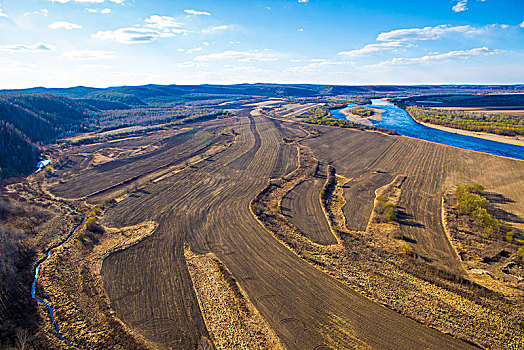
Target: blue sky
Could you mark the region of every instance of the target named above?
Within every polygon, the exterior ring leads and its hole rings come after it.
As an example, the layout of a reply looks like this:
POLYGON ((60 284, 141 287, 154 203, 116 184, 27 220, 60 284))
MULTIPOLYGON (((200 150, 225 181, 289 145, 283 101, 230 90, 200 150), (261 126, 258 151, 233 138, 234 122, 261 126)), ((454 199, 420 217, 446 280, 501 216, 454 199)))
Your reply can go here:
POLYGON ((160 84, 245 83, 265 82, 282 83, 314 83, 356 85, 373 84, 509 84, 524 83, 524 0, 353 0, 338 1, 316 0, 197 0, 192 1, 124 0, 0 0, 0 88, 20 88, 37 86, 60 87, 82 85, 99 87, 156 83, 160 84))

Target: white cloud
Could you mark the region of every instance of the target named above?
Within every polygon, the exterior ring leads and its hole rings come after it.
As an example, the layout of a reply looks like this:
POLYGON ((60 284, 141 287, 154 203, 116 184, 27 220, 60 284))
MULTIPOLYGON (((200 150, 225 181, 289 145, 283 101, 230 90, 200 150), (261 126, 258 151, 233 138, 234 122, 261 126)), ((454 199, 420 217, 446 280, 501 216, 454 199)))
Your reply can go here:
POLYGON ((334 66, 346 64, 345 62, 327 60, 325 59, 312 59, 310 63, 304 66, 294 67, 289 68, 284 71, 287 72, 304 72, 302 71, 312 72, 319 71, 326 67, 330 66, 334 66))
POLYGON ((198 48, 189 49, 188 48, 187 53, 193 53, 197 52, 202 51, 202 47, 196 47, 198 48))
POLYGON ((112 13, 112 10, 109 8, 105 8, 101 10, 100 13, 103 14, 108 14, 112 13))
POLYGON ((378 53, 386 51, 393 51, 401 48, 410 46, 405 43, 397 41, 393 41, 391 42, 387 42, 375 44, 369 44, 364 46, 363 48, 349 51, 340 52, 337 54, 349 57, 356 57, 372 55, 378 53))
POLYGON ((270 62, 278 60, 276 55, 268 52, 252 51, 243 52, 241 51, 232 51, 231 50, 218 53, 214 53, 206 55, 197 56, 194 61, 200 61, 223 60, 237 60, 243 62, 270 62))
POLYGON ((302 32, 303 32, 303 28, 298 28, 297 31, 302 32))
POLYGON ((524 21, 522 22, 521 22, 519 26, 522 28, 524 28, 524 21))
POLYGON ((31 64, 25 63, 27 62, 18 61, 10 59, 6 59, 0 58, 0 72, 9 74, 27 72, 31 72, 38 71, 38 67, 35 66, 31 64))
MULTIPOLYGON (((75 1, 73 2, 86 3, 102 3, 105 1, 103 0, 74 0, 75 1)), ((50 2, 61 3, 68 3, 73 1, 73 0, 49 0, 50 2)))
POLYGON ((188 61, 188 62, 179 63, 178 66, 180 68, 198 68, 207 67, 208 65, 207 63, 199 62, 188 61))
POLYGON ((269 72, 268 70, 262 69, 258 67, 252 66, 229 66, 225 68, 225 71, 235 72, 252 73, 256 73, 269 72))
POLYGON ((100 31, 90 36, 95 39, 106 40, 112 40, 120 43, 129 44, 134 44, 149 43, 159 38, 173 37, 175 35, 170 32, 163 32, 150 28, 131 27, 127 28, 120 28, 113 31, 100 31))
POLYGON ((391 60, 379 63, 380 64, 365 66, 368 67, 398 66, 403 65, 430 64, 440 62, 457 60, 460 59, 464 60, 474 56, 484 56, 498 54, 502 52, 501 50, 493 50, 486 47, 481 47, 468 50, 455 51, 439 54, 428 55, 420 57, 412 58, 395 58, 391 60))
POLYGON ((310 1, 308 0, 298 0, 299 3, 307 3, 310 1))
POLYGON ((163 29, 178 28, 182 25, 181 23, 176 21, 173 17, 167 16, 152 15, 148 18, 144 19, 147 24, 144 27, 157 29, 161 30, 163 29))
POLYGON ((39 42, 33 45, 16 44, 8 45, 0 45, 0 51, 19 52, 25 52, 29 51, 34 52, 46 52, 53 51, 55 50, 55 46, 49 44, 41 43, 43 42, 39 42))
POLYGON ((227 25, 220 25, 222 26, 218 26, 212 27, 208 29, 204 29, 200 32, 205 33, 209 33, 213 31, 221 30, 225 30, 229 28, 229 26, 227 25))
POLYGON ((117 68, 116 66, 100 64, 84 64, 76 66, 77 69, 83 71, 87 71, 100 70, 104 69, 105 70, 117 68))
POLYGON ((90 8, 86 8, 86 12, 91 13, 96 13, 99 11, 96 9, 90 8))
POLYGON ((34 15, 38 15, 47 16, 48 14, 48 10, 44 8, 38 11, 24 13, 24 16, 34 15))
POLYGON ((210 16, 211 14, 211 13, 204 11, 199 11, 192 9, 187 9, 183 11, 190 15, 205 15, 210 16))
POLYGON ((424 40, 435 40, 440 38, 441 36, 452 33, 470 34, 480 34, 484 32, 484 30, 467 25, 461 26, 453 26, 444 24, 433 27, 402 29, 392 30, 394 31, 380 33, 377 38, 377 41, 401 41, 424 40))
POLYGON ((91 60, 112 59, 116 59, 117 57, 116 53, 112 51, 94 50, 77 50, 69 52, 64 53, 60 56, 68 59, 79 60, 91 60))
POLYGON ((121 4, 125 2, 125 0, 109 0, 114 3, 121 4))
POLYGON ((457 13, 460 12, 462 12, 468 10, 467 4, 467 0, 461 0, 457 2, 457 4, 452 7, 452 10, 457 13))
POLYGON ((144 24, 136 24, 132 27, 125 27, 114 30, 100 31, 91 35, 91 38, 105 40, 113 40, 121 43, 128 44, 149 43, 158 39, 159 38, 166 38, 173 37, 177 34, 184 34, 191 33, 187 30, 180 27, 183 25, 174 18, 169 16, 152 15, 144 20, 144 24))
POLYGON ((80 25, 68 22, 61 21, 57 21, 49 25, 49 28, 52 29, 65 29, 69 30, 74 29, 79 29, 83 27, 80 25))
POLYGON ((8 16, 1 7, 1 2, 0 4, 0 17, 8 17, 8 16))
POLYGON ((210 45, 209 42, 204 41, 201 43, 205 46, 209 46, 210 45))

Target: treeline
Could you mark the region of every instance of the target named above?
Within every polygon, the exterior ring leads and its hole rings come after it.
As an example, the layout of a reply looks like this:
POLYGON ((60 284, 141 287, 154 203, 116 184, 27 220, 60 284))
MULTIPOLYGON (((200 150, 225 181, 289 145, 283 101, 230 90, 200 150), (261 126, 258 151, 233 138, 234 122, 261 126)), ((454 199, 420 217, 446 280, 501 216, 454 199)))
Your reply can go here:
POLYGON ((484 186, 478 183, 470 181, 470 182, 458 186, 455 191, 460 213, 469 215, 473 217, 479 226, 483 228, 485 234, 489 236, 496 236, 500 237, 503 233, 505 235, 505 239, 510 243, 513 239, 513 233, 506 222, 495 218, 488 212, 489 206, 489 200, 483 196, 484 186))
POLYGON ((484 113, 476 113, 461 111, 443 110, 420 107, 409 106, 405 108, 415 120, 419 121, 468 131, 479 132, 483 132, 507 136, 511 136, 524 135, 524 117, 502 115, 498 114, 484 113))
POLYGON ((112 110, 104 112, 100 118, 100 129, 96 131, 105 131, 112 130, 123 127, 136 126, 136 125, 145 126, 156 124, 167 123, 179 120, 185 120, 189 118, 195 119, 200 117, 205 118, 209 116, 217 116, 225 112, 215 108, 185 107, 151 107, 147 108, 138 108, 123 110, 112 110))
POLYGON ((0 177, 4 178, 26 173, 35 168, 39 153, 38 146, 55 140, 59 138, 87 130, 91 127, 95 118, 91 118, 99 113, 96 108, 84 102, 60 96, 40 95, 35 94, 23 95, 8 94, 0 96, 0 132, 1 138, 0 177))
POLYGON ((15 176, 19 174, 28 172, 35 168, 40 153, 37 146, 23 134, 12 125, 0 119, 0 179, 15 176))
MULTIPOLYGON (((37 313, 36 303, 31 298, 30 288, 34 275, 33 265, 36 254, 35 247, 28 243, 28 236, 33 235, 31 231, 47 219, 45 213, 32 205, 22 205, 12 198, 5 199, 3 194, 0 198, 0 348, 7 349, 16 337, 16 330, 21 329, 33 331, 40 319, 37 313)), ((27 185, 20 183, 20 187, 27 185)))
POLYGON ((345 99, 346 102, 351 104, 360 105, 368 105, 372 103, 372 102, 370 99, 366 98, 348 98, 350 99, 345 99))

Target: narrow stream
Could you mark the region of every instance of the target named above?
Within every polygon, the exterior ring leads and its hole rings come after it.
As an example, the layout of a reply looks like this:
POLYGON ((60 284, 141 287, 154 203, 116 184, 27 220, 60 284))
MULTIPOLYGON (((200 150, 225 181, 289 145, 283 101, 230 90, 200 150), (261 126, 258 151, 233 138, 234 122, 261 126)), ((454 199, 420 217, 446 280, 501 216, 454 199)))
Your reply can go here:
POLYGON ((68 345, 77 349, 82 349, 73 344, 60 333, 59 327, 54 317, 54 311, 51 305, 40 299, 36 297, 36 285, 41 265, 47 260, 51 257, 51 251, 56 248, 68 241, 71 236, 75 234, 79 227, 83 224, 87 217, 85 215, 82 221, 66 238, 63 242, 55 247, 49 249, 47 253, 47 257, 41 262, 37 266, 35 272, 35 277, 31 287, 31 295, 33 299, 47 307, 49 315, 55 328, 56 333, 59 339, 63 341, 68 345))

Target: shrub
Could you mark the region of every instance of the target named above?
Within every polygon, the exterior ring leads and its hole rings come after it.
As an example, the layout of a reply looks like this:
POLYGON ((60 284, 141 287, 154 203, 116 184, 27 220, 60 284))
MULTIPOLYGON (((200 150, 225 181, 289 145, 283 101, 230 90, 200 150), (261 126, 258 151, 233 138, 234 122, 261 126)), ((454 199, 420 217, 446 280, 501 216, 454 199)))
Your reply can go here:
POLYGON ((85 231, 83 230, 78 230, 78 231, 76 235, 76 239, 80 241, 84 241, 85 237, 85 231))
POLYGON ((390 209, 386 214, 385 218, 387 222, 396 221, 397 219, 397 218, 394 212, 393 208, 390 208, 390 209))
POLYGON ((373 113, 373 111, 367 108, 358 108, 351 110, 351 113, 363 117, 368 117, 372 115, 373 113))
POLYGON ((406 255, 411 256, 415 255, 414 254, 414 252, 410 244, 406 242, 401 247, 402 252, 406 255))
POLYGON ((96 234, 103 234, 105 231, 101 225, 95 222, 91 222, 86 225, 86 229, 90 232, 96 234))
POLYGON ((382 208, 380 209, 380 213, 383 214, 385 212, 392 212, 395 207, 395 205, 394 204, 390 202, 385 202, 387 203, 383 204, 382 208))
POLYGON ((475 182, 469 181, 468 183, 461 185, 456 188, 456 195, 458 203, 458 208, 461 213, 471 215, 484 230, 484 233, 489 236, 495 234, 500 235, 501 230, 507 228, 507 223, 502 220, 498 220, 494 218, 488 213, 489 201, 481 195, 484 190, 484 186, 475 182))
POLYGON ((520 246, 518 250, 517 251, 517 262, 522 265, 524 265, 524 246, 520 246))
POLYGON ((96 223, 96 218, 94 217, 90 217, 85 221, 86 225, 86 226, 93 223, 96 223))
POLYGON ((54 168, 50 166, 46 166, 45 170, 45 174, 46 176, 50 176, 54 173, 55 169, 54 168))

